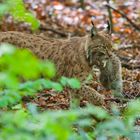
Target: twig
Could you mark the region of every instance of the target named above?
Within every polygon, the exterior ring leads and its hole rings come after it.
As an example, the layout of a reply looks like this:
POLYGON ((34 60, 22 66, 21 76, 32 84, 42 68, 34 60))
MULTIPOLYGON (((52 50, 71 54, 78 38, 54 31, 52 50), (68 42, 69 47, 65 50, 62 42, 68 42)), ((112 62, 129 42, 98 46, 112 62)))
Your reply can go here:
MULTIPOLYGON (((112 15, 111 8, 109 7, 107 7, 109 18, 111 30, 111 34, 113 31, 113 24, 112 15)), ((106 1, 109 6, 110 1, 111 0, 106 0, 106 1)))
POLYGON ((127 47, 122 46, 118 48, 119 50, 132 49, 138 48, 139 50, 140 46, 136 45, 130 45, 132 44, 125 46, 127 47))
POLYGON ((54 29, 47 27, 46 27, 42 25, 41 25, 39 29, 42 30, 47 31, 45 30, 53 32, 62 36, 63 37, 68 37, 68 34, 64 33, 54 29))
POLYGON ((130 44, 131 45, 123 46, 123 45, 118 48, 118 50, 122 50, 129 49, 137 48, 139 46, 136 47, 130 44))
POLYGON ((121 60, 122 66, 128 69, 140 69, 140 65, 138 63, 137 65, 131 64, 128 62, 132 59, 131 58, 125 57, 118 55, 121 60))
POLYGON ((84 2, 84 0, 79 0, 81 8, 84 9, 85 9, 84 2))
POLYGON ((130 70, 135 69, 140 69, 140 65, 131 65, 128 63, 122 63, 122 66, 128 69, 132 69, 130 70))
POLYGON ((114 98, 106 98, 105 101, 109 101, 119 103, 126 103, 130 100, 128 99, 126 99, 114 98))
POLYGON ((136 29, 139 31, 140 31, 140 26, 136 25, 132 20, 131 22, 131 19, 126 16, 126 14, 121 11, 118 10, 108 4, 105 5, 109 8, 110 8, 121 15, 123 17, 136 29))

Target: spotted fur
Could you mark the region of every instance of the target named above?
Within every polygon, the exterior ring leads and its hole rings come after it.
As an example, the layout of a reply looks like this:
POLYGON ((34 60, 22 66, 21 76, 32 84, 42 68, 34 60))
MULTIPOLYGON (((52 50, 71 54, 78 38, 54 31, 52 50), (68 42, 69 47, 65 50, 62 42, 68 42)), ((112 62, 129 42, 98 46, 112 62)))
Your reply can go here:
MULTIPOLYGON (((75 77, 81 80, 81 82, 91 73, 93 65, 95 65, 99 68, 101 73, 100 78, 101 83, 107 88, 110 89, 115 90, 119 95, 122 91, 122 83, 121 68, 121 64, 117 56, 114 55, 112 51, 112 47, 111 40, 109 35, 103 32, 100 32, 95 35, 87 35, 83 37, 75 37, 68 39, 55 39, 45 38, 37 35, 27 34, 19 32, 11 31, 7 31, 9 32, 0 32, 0 43, 4 42, 12 44, 20 48, 25 48, 29 49, 36 55, 41 59, 48 59, 52 61, 56 64, 57 69, 57 73, 56 77, 64 76, 69 77, 75 77)), ((78 91, 78 96, 83 96, 90 100, 90 102, 96 104, 96 102, 99 104, 103 104, 104 100, 104 96, 100 95, 98 92, 93 89, 89 88, 83 86, 79 92, 78 91)))

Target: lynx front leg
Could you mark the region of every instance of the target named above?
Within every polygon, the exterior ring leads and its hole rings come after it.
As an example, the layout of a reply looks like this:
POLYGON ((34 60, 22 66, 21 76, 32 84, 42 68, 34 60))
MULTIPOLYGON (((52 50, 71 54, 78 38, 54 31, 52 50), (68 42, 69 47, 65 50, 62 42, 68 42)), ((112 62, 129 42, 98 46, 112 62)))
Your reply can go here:
POLYGON ((104 104, 104 96, 100 94, 94 89, 89 86, 85 85, 82 85, 81 89, 79 89, 79 90, 75 92, 75 91, 71 93, 71 99, 73 100, 75 98, 78 100, 84 99, 88 101, 89 103, 94 105, 103 106, 104 104))
POLYGON ((81 93, 79 94, 83 95, 79 97, 86 99, 86 101, 87 99, 89 103, 96 105, 100 105, 100 106, 104 104, 104 96, 99 93, 94 89, 87 85, 83 85, 82 90, 81 88, 81 93))

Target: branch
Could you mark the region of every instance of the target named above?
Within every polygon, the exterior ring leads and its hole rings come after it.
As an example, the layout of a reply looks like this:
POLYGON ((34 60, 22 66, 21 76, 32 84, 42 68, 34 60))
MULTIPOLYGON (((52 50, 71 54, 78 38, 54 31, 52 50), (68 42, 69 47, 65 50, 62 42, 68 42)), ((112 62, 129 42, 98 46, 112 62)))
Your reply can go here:
POLYGON ((54 29, 41 25, 39 28, 41 30, 47 31, 45 30, 53 32, 62 36, 63 37, 68 37, 68 34, 64 33, 54 29))
POLYGON ((132 69, 140 69, 140 65, 131 65, 128 63, 122 63, 122 66, 128 69, 134 70, 132 69))
POLYGON ((106 97, 105 102, 112 101, 110 102, 122 103, 126 103, 130 100, 128 99, 126 99, 122 98, 124 99, 116 98, 107 98, 106 97))
MULTIPOLYGON (((111 33, 113 33, 113 24, 112 15, 111 8, 109 7, 107 7, 109 18, 111 29, 111 33)), ((110 2, 110 0, 106 0, 107 4, 108 6, 110 2)))
POLYGON ((118 10, 108 4, 106 4, 106 7, 110 8, 121 15, 123 17, 136 29, 139 31, 140 31, 140 26, 136 25, 132 20, 131 22, 131 19, 126 16, 126 14, 121 11, 118 10))
POLYGON ((121 56, 118 54, 119 57, 121 61, 122 65, 122 67, 126 67, 125 68, 133 70, 134 69, 140 69, 140 65, 138 64, 131 64, 128 62, 132 59, 127 57, 121 56))

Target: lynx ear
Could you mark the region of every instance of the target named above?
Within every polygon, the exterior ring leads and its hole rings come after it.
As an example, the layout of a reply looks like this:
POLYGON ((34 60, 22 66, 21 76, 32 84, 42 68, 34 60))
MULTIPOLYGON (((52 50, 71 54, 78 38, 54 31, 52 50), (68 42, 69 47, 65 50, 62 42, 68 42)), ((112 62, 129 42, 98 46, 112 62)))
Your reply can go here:
POLYGON ((90 46, 87 51, 87 58, 88 60, 90 65, 94 64, 93 63, 93 56, 90 46))
POLYGON ((97 30, 92 20, 91 22, 92 26, 91 31, 91 37, 95 36, 96 34, 97 36, 97 30))
POLYGON ((109 20, 107 20, 107 33, 111 35, 112 31, 111 30, 111 26, 109 20))

